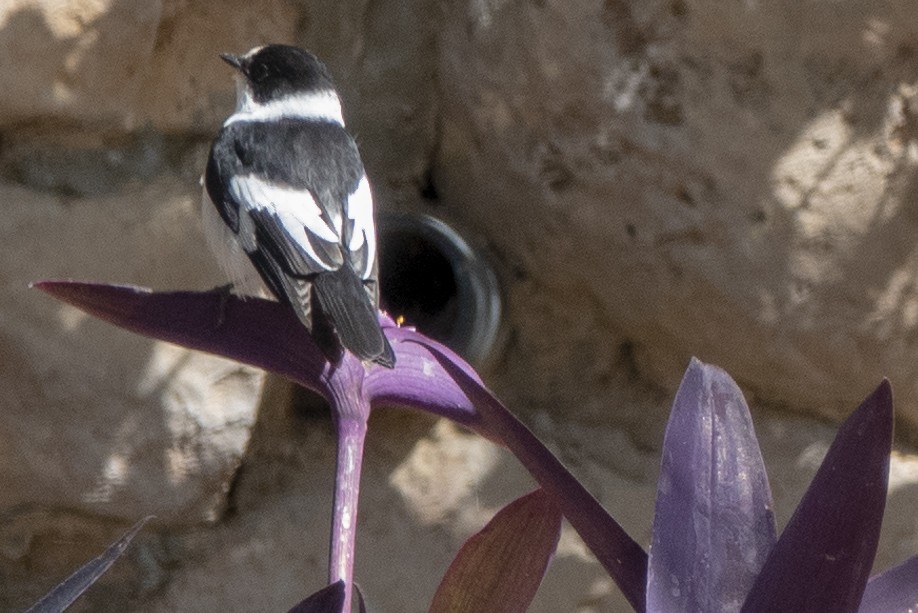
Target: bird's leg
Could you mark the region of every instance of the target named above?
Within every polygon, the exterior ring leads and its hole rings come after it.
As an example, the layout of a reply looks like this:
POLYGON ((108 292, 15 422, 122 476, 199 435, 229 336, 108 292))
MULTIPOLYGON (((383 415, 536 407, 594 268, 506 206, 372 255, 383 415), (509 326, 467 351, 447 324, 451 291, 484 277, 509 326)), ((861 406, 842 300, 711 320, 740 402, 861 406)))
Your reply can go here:
POLYGON ((228 302, 234 288, 234 283, 228 283, 223 285, 217 286, 207 291, 218 296, 219 299, 217 311, 216 323, 215 327, 218 329, 222 326, 225 321, 226 311, 228 306, 228 302))

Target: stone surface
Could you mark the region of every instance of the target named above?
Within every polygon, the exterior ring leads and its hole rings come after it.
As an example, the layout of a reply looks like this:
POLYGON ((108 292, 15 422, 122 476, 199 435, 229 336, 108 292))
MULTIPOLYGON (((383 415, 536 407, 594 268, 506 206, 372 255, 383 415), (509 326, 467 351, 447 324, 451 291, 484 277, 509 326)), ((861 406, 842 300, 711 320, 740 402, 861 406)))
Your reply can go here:
MULTIPOLYGON (((0 6, 0 241, 0 568, 0 609, 21 609, 146 512, 159 517, 81 610, 229 609, 288 607, 324 581, 333 452, 327 421, 292 417, 283 392, 266 399, 250 441, 263 375, 228 362, 136 338, 62 307, 26 286, 37 277, 74 276, 173 288, 206 288, 220 282, 196 229, 198 181, 209 139, 234 103, 231 73, 216 56, 271 41, 300 43, 322 55, 335 74, 382 208, 431 212, 455 222, 490 253, 506 286, 508 342, 485 378, 534 428, 641 543, 649 541, 658 451, 675 384, 692 354, 725 368, 749 390, 781 524, 787 520, 836 428, 771 408, 842 417, 886 374, 894 384, 901 437, 918 440, 915 170, 918 163, 918 9, 904 0, 853 3, 710 3, 699 0, 495 0, 461 3, 268 0, 259 4, 189 0, 11 0, 0 6)), ((357 574, 376 608, 387 611, 422 610, 455 551, 495 510, 532 487, 528 477, 507 454, 449 426, 393 413, 375 419, 364 474, 357 574)), ((618 591, 568 530, 533 610, 621 611, 625 606, 618 591)), ((917 459, 905 447, 893 459, 889 503, 876 569, 918 553, 914 522, 917 459)))
MULTIPOLYGON (((119 564, 109 589, 119 589, 116 600, 103 588, 87 593, 86 610, 106 612, 130 609, 152 613, 187 609, 240 611, 284 610, 323 585, 334 460, 334 441, 326 414, 294 415, 283 401, 286 392, 274 388, 253 436, 245 468, 235 488, 233 516, 207 530, 172 529, 168 536, 151 525, 119 564)), ((373 606, 379 611, 422 611, 460 545, 504 505, 534 487, 530 478, 510 454, 446 423, 398 411, 382 411, 373 417, 364 470, 357 554, 357 578, 373 606)), ((534 416, 533 430, 554 449, 638 542, 649 543, 659 458, 657 450, 637 446, 628 432, 613 427, 564 422, 544 413, 534 416)), ((26 592, 21 583, 32 567, 47 588, 79 562, 75 541, 99 550, 120 532, 105 522, 48 513, 26 515, 6 523, 0 534, 0 580, 6 578, 16 589, 0 591, 0 608, 17 610, 42 591, 26 592)), ((755 411, 756 428, 773 489, 778 528, 786 524, 834 436, 836 428, 797 416, 755 411)), ((630 610, 620 593, 569 526, 565 526, 557 553, 531 611, 549 613, 572 610, 614 612, 630 610)), ((918 548, 912 511, 918 490, 918 457, 899 453, 893 456, 891 490, 875 570, 884 569, 913 555, 918 548)))
POLYGON ((69 0, 63 3, 50 0, 11 0, 0 7, 0 80, 6 85, 0 93, 0 129, 39 120, 49 125, 84 123, 105 134, 149 128, 207 134, 233 105, 234 89, 226 86, 232 72, 219 61, 218 53, 230 51, 241 52, 266 41, 291 43, 300 17, 300 9, 290 0, 261 1, 256 12, 241 0, 217 3, 183 0, 69 0))
MULTIPOLYGON (((450 4, 440 46, 441 140, 436 166, 437 184, 452 213, 485 233, 513 275, 511 294, 527 298, 524 304, 509 302, 520 334, 512 359, 534 374, 521 386, 550 405, 579 395, 583 382, 568 375, 585 339, 548 316, 564 309, 572 321, 584 316, 602 320, 606 362, 613 363, 622 349, 640 373, 672 386, 691 354, 723 366, 741 382, 769 401, 840 418, 885 375, 892 377, 904 430, 914 439, 918 422, 916 250, 915 171, 918 160, 914 113, 916 98, 915 6, 902 1, 850 5, 737 3, 728 7, 704 2, 519 2, 450 4), (564 356, 557 377, 553 352, 564 356)), ((588 350, 578 368, 595 357, 588 350)))
POLYGON ((80 0, 69 2, 34 0, 10 0, 0 8, 0 80, 5 84, 0 96, 0 127, 38 119, 56 122, 122 122, 129 116, 152 55, 162 11, 162 3, 157 0, 150 1, 80 0))
POLYGON ((135 336, 98 322, 27 287, 34 279, 67 277, 131 283, 164 289, 214 286, 219 278, 199 247, 204 243, 196 225, 198 190, 177 182, 162 180, 102 197, 69 199, 0 184, 4 215, 0 238, 8 255, 0 261, 0 407, 0 508, 4 512, 34 506, 78 510, 131 521, 146 514, 156 514, 162 523, 192 523, 217 520, 225 504, 225 496, 248 441, 264 375, 258 371, 224 360, 135 336))

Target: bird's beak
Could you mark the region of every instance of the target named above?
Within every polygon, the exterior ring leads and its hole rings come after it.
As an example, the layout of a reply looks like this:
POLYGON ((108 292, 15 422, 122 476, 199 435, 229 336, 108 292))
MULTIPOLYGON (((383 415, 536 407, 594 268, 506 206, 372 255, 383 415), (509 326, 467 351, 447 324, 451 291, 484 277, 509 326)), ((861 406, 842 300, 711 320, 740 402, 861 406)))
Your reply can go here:
POLYGON ((242 63, 243 61, 241 57, 233 54, 228 53, 224 53, 219 55, 224 61, 234 68, 238 70, 242 70, 242 63))

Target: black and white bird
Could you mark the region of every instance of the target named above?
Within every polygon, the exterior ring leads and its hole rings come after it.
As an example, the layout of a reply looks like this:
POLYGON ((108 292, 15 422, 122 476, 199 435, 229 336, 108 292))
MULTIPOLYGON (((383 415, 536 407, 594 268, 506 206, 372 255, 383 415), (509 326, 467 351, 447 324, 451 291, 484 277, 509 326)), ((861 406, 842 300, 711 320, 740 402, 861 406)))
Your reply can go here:
POLYGON ((369 183, 354 139, 344 127, 341 104, 328 68, 311 53, 291 46, 273 44, 252 49, 243 56, 224 54, 220 56, 237 71, 237 109, 224 123, 212 146, 204 177, 203 220, 208 243, 238 294, 263 295, 266 289, 280 301, 288 303, 328 356, 337 361, 343 347, 361 359, 393 368, 396 357, 378 322, 378 267, 373 203, 369 183))

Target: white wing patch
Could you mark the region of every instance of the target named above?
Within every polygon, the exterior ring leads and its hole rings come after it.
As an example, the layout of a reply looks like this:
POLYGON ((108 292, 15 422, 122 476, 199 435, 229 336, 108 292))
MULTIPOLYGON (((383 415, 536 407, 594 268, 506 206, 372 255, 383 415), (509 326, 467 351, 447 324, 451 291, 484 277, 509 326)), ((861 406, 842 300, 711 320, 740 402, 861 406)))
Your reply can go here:
MULTIPOLYGON (((314 236, 330 243, 337 244, 341 243, 341 228, 332 228, 321 218, 321 209, 308 191, 274 185, 252 175, 232 177, 229 187, 230 195, 240 204, 243 211, 256 210, 268 212, 277 218, 293 246, 310 260, 328 270, 321 257, 316 253, 307 237, 307 232, 314 236)), ((258 247, 254 223, 248 214, 240 215, 239 240, 247 251, 252 252, 258 247)))
POLYGON ((367 263, 364 271, 357 271, 361 278, 366 279, 372 274, 376 249, 376 242, 372 195, 367 177, 365 174, 361 179, 356 190, 348 197, 347 210, 348 218, 354 221, 354 227, 348 248, 350 252, 357 253, 366 243, 367 255, 367 263))

